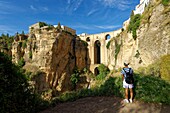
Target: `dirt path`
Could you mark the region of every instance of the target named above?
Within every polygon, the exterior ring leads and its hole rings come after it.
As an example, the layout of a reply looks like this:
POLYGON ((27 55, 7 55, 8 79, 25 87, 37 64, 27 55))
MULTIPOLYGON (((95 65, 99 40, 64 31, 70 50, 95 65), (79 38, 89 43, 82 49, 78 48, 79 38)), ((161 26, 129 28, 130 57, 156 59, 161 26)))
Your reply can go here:
POLYGON ((89 97, 85 98, 79 99, 78 100, 71 102, 62 103, 57 105, 53 108, 50 108, 44 111, 40 112, 41 113, 169 113, 170 111, 170 106, 163 106, 159 104, 146 103, 142 102, 135 101, 134 103, 124 104, 123 103, 121 98, 115 97, 89 97))

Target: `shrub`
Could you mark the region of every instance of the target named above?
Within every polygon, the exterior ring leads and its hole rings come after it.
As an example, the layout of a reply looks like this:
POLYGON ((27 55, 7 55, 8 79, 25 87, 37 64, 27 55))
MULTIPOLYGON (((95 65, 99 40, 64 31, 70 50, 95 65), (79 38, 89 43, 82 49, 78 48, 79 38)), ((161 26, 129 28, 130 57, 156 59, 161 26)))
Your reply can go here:
POLYGON ((134 57, 139 58, 140 55, 139 50, 136 50, 136 53, 134 57))
POLYGON ((111 40, 107 43, 106 48, 109 49, 111 41, 111 40))
POLYGON ((99 72, 99 76, 98 74, 96 78, 97 80, 101 80, 105 79, 105 78, 110 71, 108 68, 108 66, 107 68, 104 64, 100 64, 98 68, 99 72))
POLYGON ((139 14, 135 14, 137 15, 131 15, 129 27, 128 25, 128 31, 132 31, 132 35, 135 41, 137 37, 136 32, 137 28, 138 29, 140 25, 141 15, 139 14))
POLYGON ((73 86, 73 89, 76 90, 76 87, 78 82, 80 78, 80 71, 76 68, 75 67, 73 74, 71 76, 70 80, 73 86))
POLYGON ((48 25, 47 23, 43 22, 39 22, 39 24, 40 28, 48 25))

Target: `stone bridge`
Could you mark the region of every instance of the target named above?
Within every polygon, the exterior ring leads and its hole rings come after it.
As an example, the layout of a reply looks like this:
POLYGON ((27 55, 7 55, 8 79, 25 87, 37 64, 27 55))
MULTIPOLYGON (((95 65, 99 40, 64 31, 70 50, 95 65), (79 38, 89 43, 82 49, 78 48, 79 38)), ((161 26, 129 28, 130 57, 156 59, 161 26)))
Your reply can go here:
POLYGON ((84 34, 79 35, 80 38, 88 43, 89 54, 90 66, 90 71, 92 71, 95 75, 98 74, 98 70, 97 68, 101 63, 105 65, 108 65, 108 54, 106 46, 109 41, 112 37, 115 37, 123 31, 120 29, 118 30, 109 32, 105 32, 97 34, 88 34, 82 33, 84 34))

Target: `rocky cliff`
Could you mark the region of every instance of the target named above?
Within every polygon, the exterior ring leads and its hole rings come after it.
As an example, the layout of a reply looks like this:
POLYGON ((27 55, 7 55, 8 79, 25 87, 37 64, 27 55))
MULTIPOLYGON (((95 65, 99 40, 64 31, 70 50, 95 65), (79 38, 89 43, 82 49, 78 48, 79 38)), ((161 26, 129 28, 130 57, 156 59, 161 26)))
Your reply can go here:
POLYGON ((61 92, 72 89, 71 88, 71 86, 70 77, 73 72, 74 68, 77 67, 81 70, 84 68, 88 68, 88 64, 90 63, 87 62, 88 56, 88 52, 87 48, 86 43, 79 39, 76 35, 72 35, 71 33, 61 30, 57 30, 56 28, 51 28, 53 29, 35 29, 30 32, 27 37, 21 36, 16 36, 13 45, 12 54, 13 52, 13 61, 15 62, 19 62, 23 58, 25 62, 24 69, 33 73, 37 72, 36 77, 34 77, 34 79, 36 83, 36 87, 38 91, 44 91, 50 89, 54 89, 57 91, 61 92))
POLYGON ((124 31, 119 35, 113 39, 112 38, 111 42, 108 53, 109 53, 110 63, 114 61, 117 68, 124 66, 122 65, 125 60, 130 62, 131 66, 137 69, 137 68, 142 66, 146 66, 152 63, 164 55, 170 54, 170 5, 165 6, 159 1, 151 0, 149 5, 145 10, 141 17, 141 23, 138 29, 137 30, 137 36, 136 40, 133 39, 132 34, 126 30, 124 31), (119 49, 118 53, 115 52, 119 49), (114 56, 117 54, 117 57, 114 56), (118 44, 116 47, 116 43, 118 44), (120 45, 120 49, 119 47, 118 45, 120 45))

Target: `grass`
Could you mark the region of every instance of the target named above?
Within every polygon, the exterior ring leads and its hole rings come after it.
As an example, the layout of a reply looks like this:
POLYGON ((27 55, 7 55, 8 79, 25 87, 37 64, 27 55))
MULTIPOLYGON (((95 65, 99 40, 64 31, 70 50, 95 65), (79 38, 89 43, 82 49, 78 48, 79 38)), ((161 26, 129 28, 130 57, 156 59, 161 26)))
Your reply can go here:
MULTIPOLYGON (((160 103, 166 104, 170 104, 170 83, 167 82, 157 77, 149 76, 144 76, 137 74, 136 73, 134 77, 135 79, 135 86, 134 91, 135 95, 135 99, 140 100, 145 102, 160 103)), ((124 97, 124 90, 122 86, 122 82, 121 77, 111 77, 107 79, 100 87, 91 89, 83 89, 76 92, 68 92, 61 95, 61 96, 54 99, 53 98, 52 105, 54 105, 60 102, 73 101, 80 98, 92 96, 112 96, 114 95, 118 97, 124 97)))

